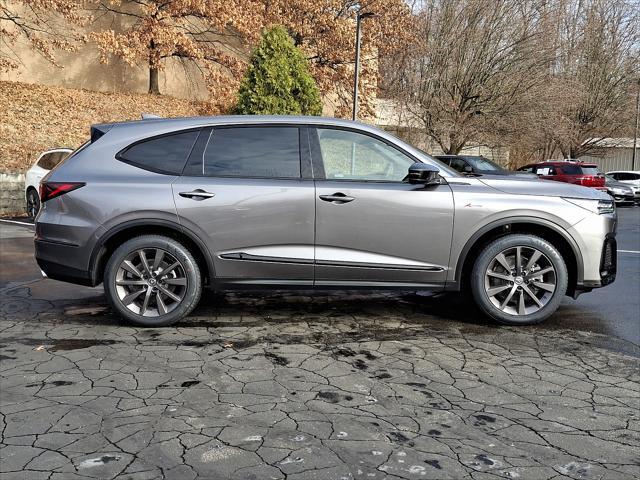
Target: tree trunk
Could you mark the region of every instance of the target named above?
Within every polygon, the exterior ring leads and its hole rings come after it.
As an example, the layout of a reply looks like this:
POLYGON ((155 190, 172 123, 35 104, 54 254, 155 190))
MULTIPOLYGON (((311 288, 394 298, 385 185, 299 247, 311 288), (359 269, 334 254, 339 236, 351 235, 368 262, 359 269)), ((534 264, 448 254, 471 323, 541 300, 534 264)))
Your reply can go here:
POLYGON ((149 66, 149 94, 160 95, 159 84, 159 71, 157 67, 149 66))

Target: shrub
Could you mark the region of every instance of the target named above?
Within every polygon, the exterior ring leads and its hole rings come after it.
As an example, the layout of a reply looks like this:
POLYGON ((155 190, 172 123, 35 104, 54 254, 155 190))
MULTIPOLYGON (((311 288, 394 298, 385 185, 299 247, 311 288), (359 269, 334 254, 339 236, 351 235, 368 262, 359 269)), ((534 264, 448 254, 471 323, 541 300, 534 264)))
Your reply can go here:
POLYGON ((260 44, 252 54, 249 67, 239 89, 236 113, 240 114, 307 115, 321 115, 322 107, 319 91, 314 79, 309 72, 309 64, 301 51, 295 45, 284 27, 277 25, 264 33, 260 44))

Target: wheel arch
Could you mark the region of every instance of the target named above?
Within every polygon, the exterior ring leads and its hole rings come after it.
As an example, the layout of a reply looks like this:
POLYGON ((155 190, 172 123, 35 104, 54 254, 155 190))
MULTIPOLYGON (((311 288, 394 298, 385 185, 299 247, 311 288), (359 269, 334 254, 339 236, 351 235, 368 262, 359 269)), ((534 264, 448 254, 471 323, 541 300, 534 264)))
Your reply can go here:
POLYGON ((99 240, 94 247, 90 259, 90 272, 92 284, 97 285, 101 283, 107 261, 116 248, 126 241, 137 236, 153 234, 167 236, 181 242, 192 253, 200 268, 205 283, 211 283, 215 277, 213 261, 205 244, 196 234, 180 225, 167 220, 155 219, 129 221, 116 226, 107 231, 99 240))
POLYGON ((493 222, 481 228, 467 241, 460 254, 456 265, 454 281, 462 289, 467 289, 470 273, 473 266, 473 261, 485 245, 502 236, 515 233, 536 235, 548 241, 557 248, 565 261, 569 275, 567 295, 574 295, 578 283, 583 277, 583 262, 579 247, 571 235, 560 226, 552 222, 543 219, 526 217, 512 217, 493 222))

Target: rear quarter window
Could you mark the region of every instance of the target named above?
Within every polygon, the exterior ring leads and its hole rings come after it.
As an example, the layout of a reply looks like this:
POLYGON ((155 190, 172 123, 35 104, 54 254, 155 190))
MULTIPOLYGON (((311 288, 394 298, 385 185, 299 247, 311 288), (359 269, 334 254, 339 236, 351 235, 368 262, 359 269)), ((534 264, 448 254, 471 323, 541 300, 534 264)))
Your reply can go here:
POLYGON ((137 142, 121 151, 116 155, 116 159, 140 168, 158 173, 178 175, 181 174, 187 159, 200 130, 191 130, 182 132, 168 134, 144 140, 137 142))

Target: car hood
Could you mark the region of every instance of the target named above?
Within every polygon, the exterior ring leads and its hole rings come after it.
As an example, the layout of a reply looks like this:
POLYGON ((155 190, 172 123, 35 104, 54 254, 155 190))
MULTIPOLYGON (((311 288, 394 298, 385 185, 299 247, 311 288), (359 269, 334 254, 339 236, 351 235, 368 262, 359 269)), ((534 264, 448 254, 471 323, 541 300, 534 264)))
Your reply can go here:
POLYGON ((605 182, 605 186, 607 187, 614 188, 621 188, 625 189, 632 190, 631 186, 628 184, 622 183, 624 182, 606 180, 605 182))
POLYGON ((605 192, 600 191, 594 188, 585 187, 562 182, 533 179, 515 176, 482 176, 477 179, 483 183, 495 189, 509 194, 550 196, 602 200, 610 200, 609 195, 605 192))

